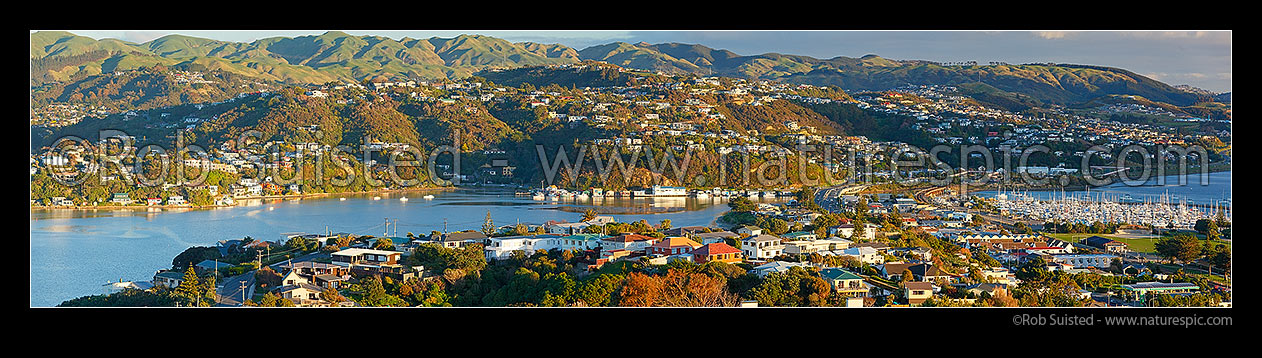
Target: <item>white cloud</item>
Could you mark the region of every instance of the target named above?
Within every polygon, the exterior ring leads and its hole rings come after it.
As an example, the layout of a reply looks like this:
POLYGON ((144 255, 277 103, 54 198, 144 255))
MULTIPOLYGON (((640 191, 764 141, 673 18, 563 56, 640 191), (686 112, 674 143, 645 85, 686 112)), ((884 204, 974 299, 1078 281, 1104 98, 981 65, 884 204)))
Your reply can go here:
POLYGON ((1037 31, 1033 33, 1039 37, 1045 39, 1049 39, 1053 40, 1058 39, 1063 39, 1072 32, 1065 31, 1037 31))
POLYGON ((122 40, 137 43, 145 43, 169 34, 168 32, 139 31, 125 31, 122 35, 122 40))

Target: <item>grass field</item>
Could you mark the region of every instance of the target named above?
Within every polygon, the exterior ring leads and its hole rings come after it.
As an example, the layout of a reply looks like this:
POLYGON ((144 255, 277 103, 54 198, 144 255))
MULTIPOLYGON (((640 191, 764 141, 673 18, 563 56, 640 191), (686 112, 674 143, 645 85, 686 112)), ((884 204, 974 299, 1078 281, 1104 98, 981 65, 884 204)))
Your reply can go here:
MULTIPOLYGON (((1093 236, 1099 236, 1126 243, 1130 251, 1149 253, 1156 253, 1155 248, 1155 243, 1164 237, 1146 238, 1123 238, 1111 235, 1099 234, 1075 234, 1053 233, 1048 233, 1044 235, 1066 241, 1076 243, 1085 238, 1093 236)), ((1228 241, 1218 240, 1217 242, 1230 246, 1232 244, 1228 241)), ((1200 238, 1203 238, 1203 235, 1196 235, 1200 238)))
POLYGON ((1060 240, 1077 243, 1082 239, 1093 236, 1099 236, 1115 240, 1121 242, 1126 243, 1128 248, 1132 251, 1150 253, 1155 253, 1154 244, 1161 238, 1128 239, 1110 235, 1096 234, 1074 234, 1052 233, 1046 235, 1060 240))

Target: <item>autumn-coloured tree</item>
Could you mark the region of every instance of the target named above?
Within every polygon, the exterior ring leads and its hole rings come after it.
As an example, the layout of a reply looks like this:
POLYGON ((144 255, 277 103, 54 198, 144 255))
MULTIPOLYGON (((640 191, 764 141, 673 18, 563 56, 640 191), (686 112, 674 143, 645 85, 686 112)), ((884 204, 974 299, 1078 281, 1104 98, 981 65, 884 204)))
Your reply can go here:
POLYGON ((734 306, 738 301, 736 297, 727 291, 725 279, 700 273, 691 273, 680 270, 670 269, 665 277, 659 278, 662 291, 662 295, 658 305, 670 307, 719 307, 734 306))
POLYGON ((663 298, 663 287, 662 283, 652 276, 636 272, 629 275, 623 285, 618 302, 619 306, 628 307, 649 307, 656 306, 663 298))

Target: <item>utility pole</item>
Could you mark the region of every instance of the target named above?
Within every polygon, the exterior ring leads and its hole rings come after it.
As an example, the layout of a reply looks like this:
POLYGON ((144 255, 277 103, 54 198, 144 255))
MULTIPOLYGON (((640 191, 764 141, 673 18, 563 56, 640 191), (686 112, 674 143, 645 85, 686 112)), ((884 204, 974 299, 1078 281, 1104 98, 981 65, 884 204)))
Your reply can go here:
POLYGON ((247 299, 246 298, 246 293, 247 295, 246 288, 246 283, 243 279, 243 281, 239 281, 239 283, 242 295, 242 303, 243 307, 247 299))

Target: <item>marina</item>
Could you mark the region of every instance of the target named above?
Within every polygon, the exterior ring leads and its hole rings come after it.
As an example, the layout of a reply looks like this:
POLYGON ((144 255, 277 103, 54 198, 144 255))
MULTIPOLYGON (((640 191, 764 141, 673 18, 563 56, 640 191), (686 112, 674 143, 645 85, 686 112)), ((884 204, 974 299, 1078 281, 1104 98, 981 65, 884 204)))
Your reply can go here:
POLYGON ((1088 224, 1095 222, 1142 225, 1163 228, 1192 229, 1198 219, 1214 219, 1221 215, 1230 220, 1232 215, 1230 195, 1230 172, 1210 173, 1209 184, 1204 186, 1190 180, 1178 186, 1178 177, 1155 178, 1147 183, 1153 185, 1129 186, 1119 183, 1101 188, 1082 191, 995 191, 978 192, 973 195, 993 201, 1000 214, 1018 219, 1037 221, 1057 221, 1088 224), (1155 185, 1161 182, 1173 183, 1177 185, 1155 185), (1214 194, 1221 192, 1227 193, 1222 198, 1214 194))

